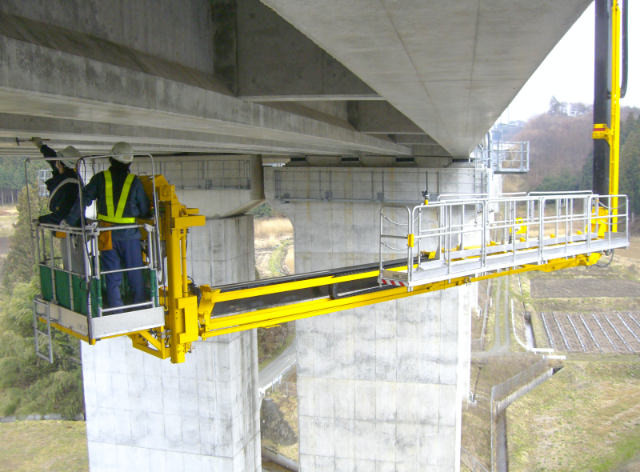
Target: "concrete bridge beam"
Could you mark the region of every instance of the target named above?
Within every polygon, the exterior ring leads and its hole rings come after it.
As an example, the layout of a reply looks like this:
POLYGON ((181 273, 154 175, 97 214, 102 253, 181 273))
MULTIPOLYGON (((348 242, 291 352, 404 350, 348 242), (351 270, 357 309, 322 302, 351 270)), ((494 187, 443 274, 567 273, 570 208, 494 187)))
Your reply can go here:
POLYGON ((212 4, 214 26, 217 32, 214 64, 218 75, 224 78, 227 85, 237 95, 245 99, 259 102, 325 100, 381 99, 372 89, 314 43, 258 0, 215 0, 212 4))
MULTIPOLYGON (((3 4, 0 17, 0 113, 29 117, 74 121, 77 135, 90 135, 94 124, 128 128, 127 135, 132 133, 152 150, 215 151, 234 152, 233 145, 248 152, 341 154, 355 151, 378 154, 404 155, 411 151, 406 147, 359 133, 348 126, 342 126, 235 98, 210 72, 167 59, 170 55, 158 56, 134 49, 124 39, 124 44, 79 30, 24 17, 22 9, 15 11, 3 4), (149 129, 168 131, 160 143, 154 133, 144 134, 149 129), (184 138, 172 138, 177 133, 185 133, 184 138), (91 125, 82 130, 83 122, 91 125)), ((210 6, 191 2, 191 6, 197 14, 199 6, 203 7, 201 14, 210 14, 210 6)), ((137 18, 136 27, 145 28, 145 17, 137 18)), ((79 6, 77 20, 82 20, 86 9, 79 6)), ((36 129, 26 126, 25 135, 35 135, 36 129)), ((68 5, 59 5, 60 9, 72 15, 68 5)), ((130 11, 122 21, 135 21, 130 11)))

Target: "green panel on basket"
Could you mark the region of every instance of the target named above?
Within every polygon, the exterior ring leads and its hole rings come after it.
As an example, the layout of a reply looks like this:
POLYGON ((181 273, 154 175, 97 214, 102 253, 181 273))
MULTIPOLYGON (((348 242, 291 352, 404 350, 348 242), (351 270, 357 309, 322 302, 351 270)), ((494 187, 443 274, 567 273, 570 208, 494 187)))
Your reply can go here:
MULTIPOLYGON (((69 286, 69 274, 60 269, 54 269, 56 294, 57 303, 65 308, 72 309, 71 298, 73 295, 73 310, 77 313, 87 316, 87 289, 84 277, 76 275, 71 275, 71 286, 73 290, 71 293, 69 286)), ((39 266, 40 275, 41 293, 42 298, 47 301, 53 301, 53 286, 51 278, 51 268, 46 266, 39 266)), ((91 279, 91 303, 93 316, 98 316, 98 307, 101 302, 101 285, 99 280, 91 279)))
POLYGON ((54 270, 55 276, 55 288, 57 301, 59 305, 69 309, 71 309, 71 299, 69 274, 61 270, 56 269, 54 270))
POLYGON ((82 314, 86 316, 87 314, 87 292, 85 283, 84 278, 75 275, 72 277, 73 287, 73 291, 74 305, 75 311, 82 314))
POLYGON ((40 275, 41 293, 43 300, 51 301, 53 297, 53 287, 51 277, 51 268, 44 266, 39 266, 40 275))
MULTIPOLYGON (((74 298, 75 306, 75 311, 84 315, 88 314, 87 301, 88 303, 86 284, 84 278, 76 275, 73 275, 73 282, 74 298)), ((100 283, 95 279, 91 279, 90 283, 91 285, 91 298, 92 316, 97 316, 98 312, 100 283)))

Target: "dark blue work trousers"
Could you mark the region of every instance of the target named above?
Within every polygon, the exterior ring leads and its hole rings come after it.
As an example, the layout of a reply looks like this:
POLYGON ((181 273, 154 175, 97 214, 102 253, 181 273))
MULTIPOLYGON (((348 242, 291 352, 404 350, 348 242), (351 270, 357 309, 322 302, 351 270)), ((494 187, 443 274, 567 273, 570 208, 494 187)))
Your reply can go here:
MULTIPOLYGON (((102 271, 106 271, 117 270, 123 268, 141 267, 143 265, 140 239, 120 240, 113 239, 113 249, 101 252, 102 271)), ((122 272, 118 272, 111 274, 105 274, 106 284, 106 300, 109 307, 117 307, 123 305, 120 289, 120 285, 122 280, 122 272)), ((126 272, 128 281, 133 297, 133 303, 140 303, 145 301, 143 274, 141 270, 126 272)))

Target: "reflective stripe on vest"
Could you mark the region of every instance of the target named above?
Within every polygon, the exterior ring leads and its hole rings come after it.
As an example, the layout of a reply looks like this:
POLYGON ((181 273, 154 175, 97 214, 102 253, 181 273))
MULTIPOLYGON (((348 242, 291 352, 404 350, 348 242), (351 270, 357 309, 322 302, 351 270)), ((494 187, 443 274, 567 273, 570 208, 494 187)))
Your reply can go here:
POLYGON ((115 212, 114 211, 113 186, 111 174, 109 170, 103 172, 105 183, 105 200, 107 211, 107 215, 98 214, 98 220, 116 224, 135 224, 135 217, 122 217, 132 183, 134 179, 134 174, 128 174, 125 180, 115 212))

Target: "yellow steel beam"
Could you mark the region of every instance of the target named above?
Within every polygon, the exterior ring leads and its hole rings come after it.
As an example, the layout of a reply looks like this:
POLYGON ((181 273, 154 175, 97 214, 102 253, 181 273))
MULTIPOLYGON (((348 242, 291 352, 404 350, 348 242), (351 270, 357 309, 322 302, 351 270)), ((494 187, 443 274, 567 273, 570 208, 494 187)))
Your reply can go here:
MULTIPOLYGON (((460 277, 416 287, 410 292, 402 287, 364 294, 335 299, 327 297, 320 299, 264 309, 238 314, 213 318, 207 325, 207 331, 201 332, 201 338, 206 339, 218 335, 262 327, 268 327, 287 322, 310 317, 408 297, 458 286, 469 283, 512 274, 537 270, 542 271, 552 271, 582 265, 594 265, 600 258, 599 252, 588 255, 581 255, 570 258, 552 260, 542 265, 532 264, 513 269, 508 269, 480 276, 460 277)), ((237 292, 237 298, 242 298, 243 289, 237 292)))
POLYGON ((272 294, 288 292, 302 289, 329 285, 358 280, 375 277, 380 273, 377 269, 373 271, 339 276, 331 275, 312 278, 303 280, 288 282, 270 286, 265 286, 219 293, 215 295, 215 302, 229 301, 254 297, 272 294))
MULTIPOLYGON (((609 172, 609 195, 617 195, 619 192, 619 151, 620 129, 620 68, 621 22, 621 9, 619 0, 613 0, 611 14, 612 28, 611 49, 611 114, 610 118, 611 124, 611 130, 609 143, 610 147, 609 172)), ((613 210, 617 212, 617 197, 612 203, 613 210)))
POLYGON ((152 336, 147 332, 139 332, 128 335, 132 341, 134 347, 148 354, 150 354, 161 359, 167 359, 170 355, 169 350, 165 348, 152 336))
MULTIPOLYGON (((605 123, 594 124, 592 135, 593 139, 603 139, 608 143, 609 149, 609 195, 619 195, 620 119, 620 108, 621 46, 621 13, 620 0, 612 0, 611 13, 611 71, 610 98, 611 102, 610 121, 610 127, 605 123)), ((615 217, 618 213, 618 197, 611 197, 611 212, 615 217)), ((613 217, 612 222, 612 230, 617 233, 617 218, 613 217)))

